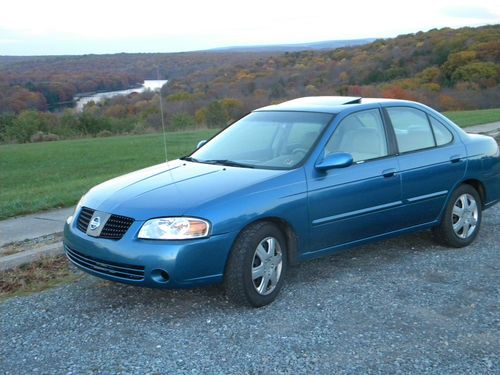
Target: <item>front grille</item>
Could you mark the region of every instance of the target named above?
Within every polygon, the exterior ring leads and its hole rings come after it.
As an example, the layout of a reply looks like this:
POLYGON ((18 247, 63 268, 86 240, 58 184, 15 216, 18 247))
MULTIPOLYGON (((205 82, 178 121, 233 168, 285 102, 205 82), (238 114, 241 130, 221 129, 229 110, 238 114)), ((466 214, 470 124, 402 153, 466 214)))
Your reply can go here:
MULTIPOLYGON (((111 215, 108 220, 105 224, 99 236, 100 238, 104 238, 108 239, 117 240, 121 239, 130 227, 134 221, 134 219, 128 217, 117 215, 111 215)), ((86 233, 89 223, 95 211, 87 207, 82 207, 81 211, 78 217, 77 224, 77 228, 82 232, 86 233)))
POLYGON ((85 207, 83 207, 79 215, 77 222, 77 226, 80 231, 85 232, 86 232, 90 221, 95 210, 85 207))
POLYGON ((111 216, 106 223, 101 232, 99 237, 104 238, 117 240, 122 238, 122 237, 126 232, 132 224, 134 220, 128 217, 117 215, 111 215, 111 216))
POLYGON ((65 244, 64 249, 65 247, 66 254, 70 261, 76 265, 84 269, 93 271, 101 274, 128 280, 139 281, 144 280, 144 267, 142 266, 112 262, 85 255, 73 249, 65 244))

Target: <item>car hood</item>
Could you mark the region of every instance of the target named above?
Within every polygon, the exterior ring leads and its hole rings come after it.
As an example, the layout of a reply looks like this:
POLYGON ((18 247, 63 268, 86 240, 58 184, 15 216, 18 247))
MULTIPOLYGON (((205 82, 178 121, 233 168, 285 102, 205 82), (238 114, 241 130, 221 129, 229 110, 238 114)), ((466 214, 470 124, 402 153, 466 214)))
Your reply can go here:
POLYGON ((90 190, 82 199, 81 205, 105 212, 132 217, 137 220, 145 220, 155 217, 177 215, 184 215, 190 208, 199 206, 227 195, 287 172, 282 170, 271 170, 231 167, 175 160, 170 162, 157 165, 118 177, 98 185, 90 190))

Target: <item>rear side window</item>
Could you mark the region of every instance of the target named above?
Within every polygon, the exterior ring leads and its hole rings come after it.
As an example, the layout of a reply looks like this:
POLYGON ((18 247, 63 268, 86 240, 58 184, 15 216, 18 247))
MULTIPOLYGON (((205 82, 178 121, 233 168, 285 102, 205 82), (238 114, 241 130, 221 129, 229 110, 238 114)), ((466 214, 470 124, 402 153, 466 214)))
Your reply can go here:
POLYGON ((452 134, 442 123, 435 119, 431 116, 429 116, 431 124, 434 134, 436 142, 438 146, 444 145, 449 143, 453 140, 453 136, 452 134))
POLYGON ((427 115, 422 111, 407 107, 389 107, 387 111, 393 126, 395 133, 400 154, 401 153, 423 149, 433 147, 436 145, 431 127, 427 118, 427 115))

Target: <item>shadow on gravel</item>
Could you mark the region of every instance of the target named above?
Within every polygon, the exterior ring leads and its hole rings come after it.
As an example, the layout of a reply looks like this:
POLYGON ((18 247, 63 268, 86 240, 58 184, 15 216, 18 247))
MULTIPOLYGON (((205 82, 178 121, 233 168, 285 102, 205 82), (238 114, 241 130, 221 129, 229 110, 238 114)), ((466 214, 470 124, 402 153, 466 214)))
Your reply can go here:
POLYGON ((347 273, 359 272, 360 275, 370 271, 381 271, 389 265, 393 265, 403 262, 409 258, 413 257, 415 253, 426 253, 438 251, 449 250, 436 244, 430 231, 423 232, 406 235, 401 237, 377 242, 372 244, 354 247, 325 257, 302 263, 291 269, 288 275, 288 284, 299 284, 322 279, 326 282, 338 278, 347 273))

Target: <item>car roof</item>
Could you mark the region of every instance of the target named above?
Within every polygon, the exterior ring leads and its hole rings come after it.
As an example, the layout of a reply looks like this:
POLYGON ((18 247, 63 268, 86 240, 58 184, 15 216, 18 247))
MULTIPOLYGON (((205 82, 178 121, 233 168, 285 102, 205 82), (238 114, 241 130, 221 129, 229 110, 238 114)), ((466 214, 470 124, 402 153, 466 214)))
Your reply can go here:
POLYGON ((316 96, 312 97, 303 97, 264 107, 258 109, 255 111, 298 111, 311 112, 338 113, 345 109, 347 105, 350 107, 365 104, 381 103, 385 102, 408 103, 407 101, 393 99, 375 98, 367 98, 347 96, 316 96))

